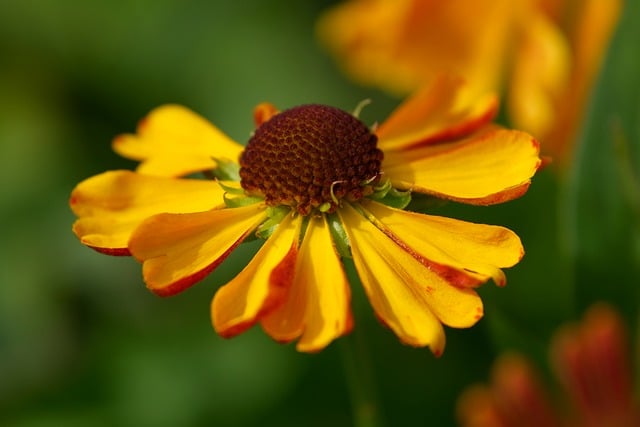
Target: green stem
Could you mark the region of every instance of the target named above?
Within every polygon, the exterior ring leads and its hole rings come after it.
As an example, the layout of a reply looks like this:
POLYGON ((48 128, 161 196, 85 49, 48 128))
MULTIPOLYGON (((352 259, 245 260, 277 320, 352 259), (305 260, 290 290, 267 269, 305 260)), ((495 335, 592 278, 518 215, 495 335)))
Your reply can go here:
POLYGON ((371 361, 364 342, 363 331, 359 330, 340 340, 344 368, 349 390, 353 412, 354 424, 355 427, 380 427, 383 425, 380 418, 380 414, 374 385, 371 361))

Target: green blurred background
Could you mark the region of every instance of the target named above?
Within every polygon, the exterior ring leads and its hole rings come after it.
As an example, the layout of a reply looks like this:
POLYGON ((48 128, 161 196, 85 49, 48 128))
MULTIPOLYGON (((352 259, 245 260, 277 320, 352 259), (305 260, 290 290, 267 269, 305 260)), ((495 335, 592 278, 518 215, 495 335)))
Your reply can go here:
POLYGON ((470 330, 447 330, 447 349, 438 360, 426 349, 407 348, 376 321, 359 288, 354 285, 356 325, 352 338, 339 340, 317 355, 298 354, 292 345, 277 345, 257 328, 232 340, 221 340, 210 327, 209 302, 216 289, 235 275, 256 249, 255 243, 242 246, 212 276, 183 294, 165 300, 145 290, 138 263, 128 258, 105 257, 82 246, 70 231, 74 218, 67 204, 70 191, 81 180, 105 170, 136 166, 112 153, 109 142, 116 134, 133 131, 138 120, 154 107, 167 102, 184 104, 206 117, 238 141, 246 141, 252 128, 252 107, 267 100, 282 108, 310 102, 325 103, 351 111, 365 97, 374 100, 361 116, 367 123, 382 121, 399 101, 374 90, 358 87, 344 78, 314 38, 314 20, 332 1, 256 0, 233 1, 173 0, 3 1, 0 7, 0 213, 2 234, 0 248, 0 426, 347 426, 353 422, 345 359, 352 340, 367 346, 356 357, 361 366, 371 365, 371 394, 377 396, 382 419, 389 425, 455 425, 455 399, 469 383, 486 380, 493 358, 506 348, 525 352, 545 372, 548 337, 561 322, 577 318, 591 302, 604 299, 616 304, 635 333, 640 275, 640 147, 640 58, 639 2, 629 0, 589 110, 572 169, 561 175, 549 167, 538 174, 527 196, 505 205, 484 208, 447 205, 433 212, 473 221, 507 225, 521 236, 528 254, 521 263, 507 272, 509 284, 502 290, 489 283, 480 289, 485 303, 485 318, 470 330))

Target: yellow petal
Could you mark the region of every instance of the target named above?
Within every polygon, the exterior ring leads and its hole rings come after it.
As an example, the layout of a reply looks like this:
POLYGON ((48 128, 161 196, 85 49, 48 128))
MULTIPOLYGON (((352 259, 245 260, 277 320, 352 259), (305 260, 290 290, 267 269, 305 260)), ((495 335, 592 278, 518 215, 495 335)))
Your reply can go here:
POLYGON ((379 148, 385 151, 406 149, 413 146, 458 138, 471 133, 491 121, 497 112, 498 103, 496 94, 479 94, 470 86, 464 86, 463 81, 454 77, 445 75, 435 80, 435 82, 421 90, 398 107, 385 122, 380 125, 376 132, 379 138, 379 148))
POLYGON ((282 304, 293 280, 298 249, 298 242, 301 224, 301 217, 294 218, 288 215, 281 223, 246 267, 232 280, 218 290, 211 304, 211 315, 214 328, 222 337, 230 337, 238 334, 249 328, 258 321, 260 317, 267 314, 282 304))
MULTIPOLYGON (((459 272, 484 282, 492 277, 497 285, 506 285, 504 273, 499 268, 510 267, 516 264, 525 253, 518 235, 503 227, 471 223, 443 217, 427 215, 399 210, 371 201, 365 201, 362 206, 378 220, 377 225, 391 238, 401 243, 408 252, 413 252, 419 257, 443 266, 453 267, 459 272)), ((451 274, 445 270, 441 275, 451 274)), ((462 286, 464 279, 460 279, 462 286)))
POLYGON ((237 162, 239 155, 243 148, 240 144, 236 143, 205 119, 185 107, 174 105, 165 105, 155 109, 144 119, 138 124, 137 135, 128 134, 117 137, 113 142, 113 150, 122 156, 141 162, 138 168, 138 172, 151 175, 170 176, 180 176, 199 171, 212 169, 217 165, 213 159, 223 159, 237 162))
POLYGON ((129 242, 130 253, 143 263, 143 276, 148 288, 161 296, 171 295, 181 291, 202 279, 221 263, 243 239, 265 219, 265 207, 261 203, 240 208, 215 210, 185 214, 159 214, 145 220, 133 233, 129 242))
POLYGON ((350 241, 354 262, 371 303, 376 313, 398 336, 405 343, 416 346, 429 346, 435 355, 440 355, 444 349, 445 337, 441 322, 453 327, 469 327, 476 323, 482 315, 482 303, 478 295, 471 288, 461 288, 453 286, 419 262, 408 252, 393 241, 352 207, 346 204, 339 212, 350 241))
POLYGON ((484 205, 499 203, 518 197, 525 193, 532 177, 540 165, 539 144, 528 134, 517 131, 501 129, 495 129, 478 133, 469 138, 458 142, 425 147, 415 150, 386 153, 383 163, 383 172, 389 177, 396 188, 413 190, 452 200, 473 204, 484 205))
POLYGON ((73 211, 79 218, 73 225, 74 232, 84 244, 104 253, 119 255, 129 255, 127 245, 132 232, 144 219, 159 213, 188 213, 208 210, 223 204, 223 190, 215 181, 146 176, 129 171, 121 170, 106 172, 83 181, 71 192, 70 205, 73 211))
POLYGON ((305 352, 313 352, 320 351, 336 338, 350 331, 352 324, 350 309, 350 291, 349 284, 332 241, 328 226, 323 217, 310 217, 298 260, 295 278, 283 305, 271 313, 262 320, 262 326, 268 334, 278 341, 290 341, 302 335, 297 344, 297 350, 305 352))

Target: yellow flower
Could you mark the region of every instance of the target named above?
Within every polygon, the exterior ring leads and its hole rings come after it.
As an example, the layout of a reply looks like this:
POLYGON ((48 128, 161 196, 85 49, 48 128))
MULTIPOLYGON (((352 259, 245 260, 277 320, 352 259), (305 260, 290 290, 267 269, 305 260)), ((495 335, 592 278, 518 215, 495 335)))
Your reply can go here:
POLYGON ((621 0, 489 0, 478 2, 463 0, 349 0, 327 12, 318 23, 319 36, 337 57, 345 72, 361 83, 378 86, 393 93, 405 94, 431 81, 441 72, 455 72, 482 90, 507 90, 509 116, 515 127, 528 131, 543 142, 543 150, 563 161, 570 152, 587 98, 621 8, 621 0))
POLYGON ((74 189, 70 203, 78 219, 72 229, 84 244, 106 254, 131 255, 143 263, 143 277, 149 289, 161 296, 172 295, 196 283, 215 269, 245 239, 256 236, 267 239, 257 254, 236 277, 217 291, 211 306, 213 326, 224 338, 236 335, 257 323, 278 342, 297 340, 298 351, 315 352, 351 330, 350 289, 340 258, 351 258, 376 314, 406 345, 427 346, 438 356, 446 343, 442 324, 458 328, 473 326, 483 315, 482 303, 474 288, 492 278, 498 285, 506 284, 502 268, 515 265, 524 253, 518 236, 505 228, 404 211, 414 192, 475 205, 499 203, 523 195, 540 163, 537 141, 523 132, 503 129, 490 124, 498 105, 493 94, 476 100, 455 78, 443 78, 405 102, 373 132, 352 114, 323 105, 304 105, 280 112, 267 103, 255 109, 256 129, 244 150, 206 121, 182 107, 170 105, 157 108, 140 124, 137 134, 116 138, 115 149, 128 157, 141 160, 138 171, 110 171, 85 180, 74 189), (181 177, 198 170, 214 180, 181 177))

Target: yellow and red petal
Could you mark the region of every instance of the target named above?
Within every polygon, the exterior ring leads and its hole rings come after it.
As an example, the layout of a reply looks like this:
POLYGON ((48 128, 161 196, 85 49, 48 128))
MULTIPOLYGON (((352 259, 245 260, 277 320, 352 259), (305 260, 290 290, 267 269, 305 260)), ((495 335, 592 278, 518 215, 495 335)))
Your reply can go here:
POLYGON ((236 143, 205 119, 187 108, 177 105, 165 105, 155 109, 139 123, 136 134, 127 134, 118 136, 113 142, 113 150, 124 157, 140 161, 137 171, 144 174, 164 176, 181 176, 200 171, 213 169, 216 165, 215 159, 223 159, 236 162, 243 148, 241 144, 236 143))
POLYGON ((352 319, 350 309, 350 287, 338 255, 333 244, 330 232, 324 216, 320 217, 311 216, 309 221, 301 247, 293 283, 283 304, 264 318, 261 323, 265 331, 276 340, 286 342, 300 337, 296 347, 300 352, 316 352, 322 350, 335 339, 349 332, 352 326, 352 319))
MULTIPOLYGON (((287 216, 281 223, 246 267, 232 280, 219 289, 213 299, 211 306, 211 315, 214 328, 222 337, 232 337, 244 331, 252 326, 264 316, 284 303, 291 286, 295 274, 295 270, 302 217, 287 216)), ((291 322, 295 322, 297 312, 293 312, 291 322)), ((304 307, 294 307, 295 310, 302 310, 304 307)))
POLYGON ((129 255, 128 242, 132 232, 143 220, 159 213, 183 213, 205 211, 222 205, 224 190, 214 181, 207 180, 181 179, 141 175, 130 171, 120 170, 106 172, 84 180, 71 192, 70 207, 79 219, 73 224, 73 230, 82 243, 104 253, 116 255, 129 255))
POLYGON ((503 227, 472 223, 439 216, 428 215, 400 210, 371 201, 362 201, 363 208, 375 217, 376 225, 388 236, 402 246, 417 259, 436 264, 431 269, 455 284, 461 286, 467 285, 464 275, 483 283, 492 278, 496 284, 501 286, 506 284, 505 276, 500 268, 510 267, 516 264, 525 253, 518 235, 503 227), (452 267, 458 274, 451 272, 452 267))
POLYGON ((186 214, 159 214, 145 220, 133 233, 129 242, 130 253, 143 264, 143 276, 148 288, 158 295, 165 296, 172 295, 181 291, 201 280, 222 262, 266 217, 264 204, 254 204, 249 206, 231 209, 222 209, 186 214))
POLYGON ((397 189, 407 189, 465 203, 480 205, 496 204, 516 198, 524 194, 530 184, 530 180, 541 164, 538 142, 529 135, 520 131, 501 129, 493 129, 477 133, 461 141, 424 147, 420 149, 386 153, 383 163, 383 171, 397 189))
POLYGON ((392 150, 404 150, 427 144, 461 138, 472 133, 488 123, 494 118, 498 108, 498 100, 495 94, 479 94, 469 86, 465 86, 462 80, 451 76, 441 76, 432 84, 420 90, 402 104, 377 128, 376 133, 379 139, 379 148, 386 152, 392 150))
POLYGON ((355 265, 370 301, 378 317, 393 330, 404 343, 415 346, 429 346, 435 355, 440 355, 444 349, 445 337, 441 322, 452 327, 469 327, 476 323, 483 314, 482 301, 473 289, 453 286, 440 276, 431 271, 402 247, 397 244, 351 206, 346 203, 339 213, 349 239, 355 265))

